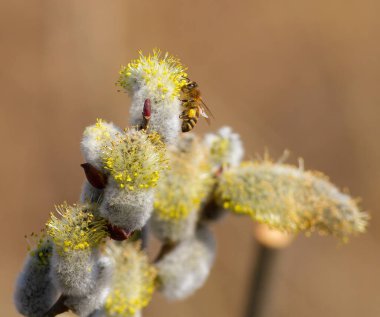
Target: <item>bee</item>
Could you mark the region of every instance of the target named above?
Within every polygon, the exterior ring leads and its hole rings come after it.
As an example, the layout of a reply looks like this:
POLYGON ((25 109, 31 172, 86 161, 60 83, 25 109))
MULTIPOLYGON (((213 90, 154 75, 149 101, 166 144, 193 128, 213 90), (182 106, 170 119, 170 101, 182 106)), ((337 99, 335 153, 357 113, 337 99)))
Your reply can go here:
POLYGON ((183 120, 182 123, 182 132, 188 132, 192 130, 195 126, 200 116, 204 117, 210 124, 210 116, 214 117, 213 116, 210 110, 203 101, 201 95, 199 88, 197 83, 187 78, 188 83, 182 87, 181 91, 183 96, 182 105, 184 108, 179 118, 183 120))

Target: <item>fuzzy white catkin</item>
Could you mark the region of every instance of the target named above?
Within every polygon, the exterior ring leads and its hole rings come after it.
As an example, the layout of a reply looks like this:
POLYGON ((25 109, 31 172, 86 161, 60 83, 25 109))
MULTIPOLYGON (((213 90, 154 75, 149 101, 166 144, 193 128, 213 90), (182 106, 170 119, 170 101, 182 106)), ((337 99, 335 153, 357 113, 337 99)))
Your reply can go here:
POLYGON ((51 277, 55 284, 65 295, 82 296, 86 295, 90 289, 94 286, 94 283, 97 272, 95 269, 98 258, 98 250, 92 250, 76 251, 61 255, 55 250, 53 251, 51 277))
POLYGON ((151 116, 149 124, 149 131, 154 131, 160 134, 165 143, 174 144, 181 131, 181 121, 180 116, 182 104, 180 100, 180 95, 181 87, 186 84, 186 79, 185 67, 181 64, 179 60, 171 56, 167 53, 163 54, 158 50, 154 50, 152 55, 144 56, 141 51, 139 58, 130 62, 127 67, 122 67, 118 84, 128 92, 132 99, 132 104, 130 109, 131 125, 140 126, 143 121, 142 112, 146 98, 151 100, 151 116))
POLYGON ((192 210, 187 217, 173 221, 169 221, 165 219, 160 218, 159 214, 154 212, 151 217, 149 224, 154 234, 159 240, 164 241, 176 242, 184 240, 190 238, 194 233, 199 214, 198 210, 192 210))
POLYGON ((83 154, 84 158, 86 162, 92 164, 96 168, 104 172, 103 156, 102 155, 103 147, 113 140, 117 134, 121 133, 121 130, 112 123, 108 123, 100 120, 98 120, 98 123, 90 126, 85 129, 81 143, 81 150, 83 154))
POLYGON ((102 308, 110 290, 111 276, 112 278, 113 262, 107 257, 101 257, 97 262, 95 267, 93 268, 94 272, 93 277, 93 283, 89 289, 88 289, 86 294, 79 296, 68 296, 65 302, 66 306, 68 307, 80 317, 85 317, 89 316, 93 312, 102 308))
POLYGON ((105 313, 104 309, 100 308, 102 309, 98 309, 92 312, 88 317, 106 317, 106 313, 105 313))
MULTIPOLYGON (((177 98, 169 101, 167 100, 159 100, 151 99, 151 118, 149 122, 149 131, 154 131, 161 135, 163 142, 170 144, 174 144, 181 132, 181 121, 179 118, 181 111, 181 101, 177 98)), ((141 125, 143 122, 142 112, 144 103, 147 98, 152 98, 152 97, 148 89, 143 86, 133 94, 132 103, 130 110, 130 123, 137 126, 141 125)))
POLYGON ((155 192, 154 209, 150 222, 150 225, 155 236, 162 241, 177 242, 188 238, 194 234, 195 228, 200 215, 203 202, 206 200, 213 185, 213 181, 210 176, 207 151, 197 137, 191 133, 187 133, 180 137, 177 147, 171 147, 168 152, 170 168, 164 172, 158 184, 155 192))
POLYGON ((213 164, 218 165, 228 164, 231 168, 232 167, 238 166, 241 162, 244 155, 244 149, 239 134, 233 132, 231 127, 225 126, 220 129, 217 133, 206 134, 204 138, 204 142, 206 146, 210 149, 211 159, 213 164))
POLYGON ((160 282, 159 290, 169 299, 176 300, 183 299, 191 295, 205 283, 210 271, 214 260, 216 248, 215 241, 210 231, 205 227, 201 227, 197 231, 195 236, 187 240, 183 241, 172 251, 164 256, 161 260, 157 262, 156 267, 158 271, 158 278, 160 282))
MULTIPOLYGON (((58 290, 52 282, 49 275, 51 267, 51 264, 48 258, 46 263, 41 263, 39 256, 41 250, 40 248, 35 251, 33 255, 29 255, 25 263, 22 271, 17 281, 14 299, 16 307, 19 313, 25 316, 32 317, 42 317, 56 301, 59 295, 58 290)), ((50 254, 52 250, 50 242, 41 247, 47 249, 50 254)))
POLYGON ((124 189, 120 188, 115 182, 111 181, 107 186, 104 192, 103 202, 100 206, 100 215, 105 218, 112 224, 122 228, 129 232, 140 229, 145 225, 151 215, 153 208, 153 203, 154 193, 152 188, 132 191, 133 190, 124 189))

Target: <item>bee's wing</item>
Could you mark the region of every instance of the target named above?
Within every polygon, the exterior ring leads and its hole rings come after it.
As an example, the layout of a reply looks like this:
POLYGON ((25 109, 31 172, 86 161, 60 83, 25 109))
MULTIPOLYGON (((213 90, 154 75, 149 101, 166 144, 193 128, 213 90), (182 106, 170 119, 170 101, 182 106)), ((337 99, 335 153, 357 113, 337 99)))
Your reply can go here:
POLYGON ((214 116, 212 112, 209 108, 203 101, 201 98, 202 107, 201 105, 200 110, 200 112, 203 117, 207 118, 211 117, 214 118, 214 116))
POLYGON ((205 118, 207 123, 210 125, 211 123, 211 121, 208 115, 202 107, 198 108, 200 109, 200 115, 205 118))
POLYGON ((205 109, 202 108, 204 107, 199 107, 200 111, 200 115, 205 118, 208 119, 209 119, 209 117, 205 110, 205 109))

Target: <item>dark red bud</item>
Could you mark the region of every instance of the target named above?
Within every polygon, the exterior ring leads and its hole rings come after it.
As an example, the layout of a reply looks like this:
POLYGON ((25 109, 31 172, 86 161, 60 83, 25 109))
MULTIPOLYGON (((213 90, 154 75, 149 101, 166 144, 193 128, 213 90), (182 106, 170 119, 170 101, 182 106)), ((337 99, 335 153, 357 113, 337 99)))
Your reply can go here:
POLYGON ((143 113, 142 113, 145 119, 149 119, 151 116, 151 100, 148 98, 149 99, 145 99, 143 110, 143 113))
POLYGON ((107 176, 102 173, 101 171, 97 170, 94 166, 89 163, 84 163, 80 165, 84 170, 87 179, 90 184, 94 187, 98 189, 103 189, 106 187, 107 183, 107 176))
POLYGON ((131 236, 133 232, 128 232, 125 230, 109 223, 108 222, 107 227, 108 231, 110 234, 111 239, 118 241, 123 241, 127 239, 131 236))

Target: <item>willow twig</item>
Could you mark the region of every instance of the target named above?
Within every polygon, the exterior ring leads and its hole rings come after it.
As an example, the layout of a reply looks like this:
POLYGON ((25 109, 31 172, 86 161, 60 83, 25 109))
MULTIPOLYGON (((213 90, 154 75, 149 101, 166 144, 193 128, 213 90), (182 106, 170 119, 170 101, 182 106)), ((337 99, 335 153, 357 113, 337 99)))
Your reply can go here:
POLYGON ((247 302, 246 317, 261 317, 265 304, 272 273, 279 251, 280 250, 288 246, 293 240, 294 236, 292 235, 268 228, 266 225, 256 225, 254 233, 255 237, 258 243, 258 253, 255 258, 255 262, 251 279, 251 283, 247 302))
POLYGON ((255 259, 255 263, 252 276, 251 277, 251 283, 250 288, 248 294, 248 299, 246 312, 245 317, 257 317, 262 316, 263 309, 265 305, 265 299, 267 294, 269 282, 275 261, 278 251, 259 243, 258 246, 258 253, 255 259))
POLYGON ((176 247, 178 243, 168 242, 167 242, 162 245, 160 250, 154 262, 155 263, 161 260, 165 255, 169 253, 176 247))

